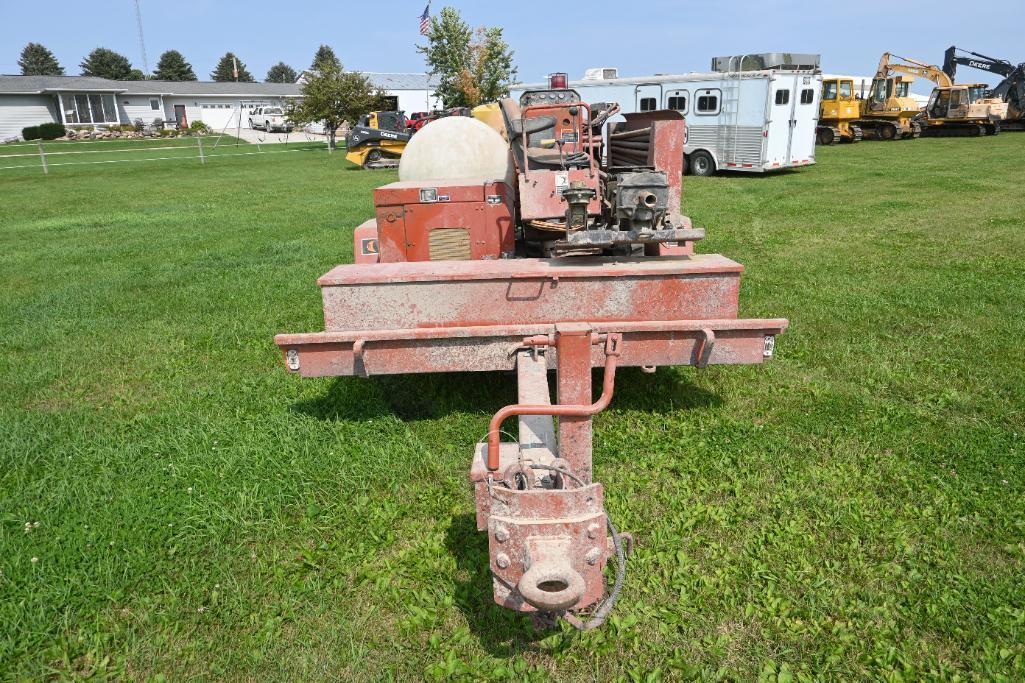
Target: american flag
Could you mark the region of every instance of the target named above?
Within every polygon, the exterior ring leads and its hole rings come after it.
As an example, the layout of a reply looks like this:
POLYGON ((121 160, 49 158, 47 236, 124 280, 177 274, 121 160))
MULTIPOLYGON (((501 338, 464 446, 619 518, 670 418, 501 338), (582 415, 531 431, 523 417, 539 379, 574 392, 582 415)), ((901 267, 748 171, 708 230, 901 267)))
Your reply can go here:
POLYGON ((420 35, 427 36, 430 32, 430 2, 428 2, 423 13, 420 17, 420 35))

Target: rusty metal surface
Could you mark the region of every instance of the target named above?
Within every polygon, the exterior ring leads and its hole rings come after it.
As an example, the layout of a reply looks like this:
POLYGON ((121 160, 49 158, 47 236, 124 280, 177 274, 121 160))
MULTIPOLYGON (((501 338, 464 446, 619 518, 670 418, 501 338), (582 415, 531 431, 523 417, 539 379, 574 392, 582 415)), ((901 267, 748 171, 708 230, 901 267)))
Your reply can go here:
POLYGON ((520 491, 496 487, 491 490, 490 514, 487 525, 495 602, 508 608, 524 612, 537 611, 540 606, 525 599, 531 593, 543 599, 545 591, 520 591, 529 584, 533 588, 545 580, 560 579, 571 585, 575 576, 580 578, 579 594, 568 591, 571 601, 540 605, 543 611, 583 608, 600 600, 604 592, 603 570, 609 556, 602 487, 599 483, 584 487, 559 490, 539 489, 520 491))
MULTIPOLYGON (((524 338, 536 335, 555 335, 555 325, 512 325, 448 328, 333 332, 277 335, 275 342, 283 351, 288 369, 307 377, 325 376, 511 370, 515 369, 515 353, 524 347, 524 338), (354 347, 362 339, 362 353, 358 363, 354 347)), ((624 336, 618 366, 665 366, 698 364, 697 352, 706 328, 715 331, 716 343, 707 360, 708 364, 754 364, 764 362, 766 339, 783 332, 789 323, 783 319, 717 319, 713 320, 643 321, 614 323, 592 322, 587 324, 597 333, 618 332, 624 336)), ((600 367, 605 363, 601 348, 591 348, 591 367, 600 367)), ((556 367, 559 350, 553 349, 545 356, 549 367, 556 367)))
POLYGON ((420 262, 341 266, 320 278, 327 331, 374 330, 468 325, 650 320, 678 320, 737 317, 740 265, 717 255, 703 255, 686 258, 645 258, 617 260, 612 258, 510 259, 491 261, 420 262))
POLYGON ((385 263, 439 261, 430 249, 431 237, 435 230, 464 230, 469 244, 468 259, 499 259, 514 252, 514 196, 511 188, 503 182, 482 179, 477 181, 397 182, 378 188, 375 192, 376 212, 380 235, 380 260, 385 263), (433 199, 426 200, 421 196, 424 191, 433 199))

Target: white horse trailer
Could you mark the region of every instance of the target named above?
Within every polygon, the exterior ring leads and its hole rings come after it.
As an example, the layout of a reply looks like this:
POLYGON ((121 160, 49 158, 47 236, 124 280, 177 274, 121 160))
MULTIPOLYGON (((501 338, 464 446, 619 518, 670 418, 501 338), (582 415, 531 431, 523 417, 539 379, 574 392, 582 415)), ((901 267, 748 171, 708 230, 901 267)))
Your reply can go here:
MULTIPOLYGON (((818 119, 822 77, 819 69, 771 69, 615 78, 599 78, 611 69, 589 71, 590 78, 567 83, 588 103, 617 102, 624 113, 669 109, 679 111, 686 119, 685 155, 689 172, 698 175, 710 175, 720 170, 758 173, 815 164, 815 132, 818 119)), ((546 89, 547 83, 514 85, 511 95, 517 99, 524 91, 546 89)))

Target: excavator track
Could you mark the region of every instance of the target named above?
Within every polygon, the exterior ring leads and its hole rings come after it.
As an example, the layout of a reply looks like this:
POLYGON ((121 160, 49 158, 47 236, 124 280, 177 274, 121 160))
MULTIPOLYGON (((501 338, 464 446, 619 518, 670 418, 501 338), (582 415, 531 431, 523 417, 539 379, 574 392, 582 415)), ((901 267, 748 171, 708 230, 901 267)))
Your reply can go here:
POLYGON ((830 146, 835 145, 841 141, 842 135, 840 128, 829 126, 818 126, 816 129, 816 143, 819 145, 830 146))
POLYGON ((852 136, 849 141, 851 144, 862 141, 864 137, 864 133, 861 127, 853 124, 849 126, 852 136))
POLYGON ((923 133, 927 137, 980 137, 989 134, 998 134, 1000 129, 998 124, 994 127, 995 132, 991 133, 987 132, 987 127, 994 124, 963 122, 965 123, 951 123, 940 125, 927 125, 923 133))
POLYGON ((913 127, 911 134, 905 134, 896 122, 882 120, 880 121, 863 119, 852 122, 852 128, 856 127, 861 131, 864 138, 872 140, 889 141, 918 137, 921 133, 921 127, 916 134, 913 127), (883 134, 883 128, 892 128, 892 135, 886 135, 883 134))

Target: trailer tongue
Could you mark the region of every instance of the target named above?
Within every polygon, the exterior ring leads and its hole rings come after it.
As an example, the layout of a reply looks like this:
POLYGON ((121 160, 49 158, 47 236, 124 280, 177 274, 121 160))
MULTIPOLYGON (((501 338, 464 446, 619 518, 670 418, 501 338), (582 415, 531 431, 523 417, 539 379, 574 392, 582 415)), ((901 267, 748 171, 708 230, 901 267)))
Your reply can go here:
MULTIPOLYGON (((309 377, 319 376, 516 370, 519 401, 498 411, 471 455, 470 477, 475 491, 478 529, 488 533, 494 600, 507 608, 536 614, 544 623, 561 616, 580 628, 600 626, 619 597, 631 538, 615 529, 604 510, 603 488, 592 476, 592 417, 612 402, 618 367, 760 363, 772 357, 775 337, 788 327, 785 319, 738 319, 740 265, 719 255, 693 255, 693 242, 704 234, 679 213, 683 120, 669 112, 634 118, 613 131, 633 143, 630 166, 601 167, 601 143, 591 126, 590 108, 570 89, 526 93, 519 103, 503 101, 501 135, 474 119, 443 119, 425 127, 409 144, 400 172, 406 180, 376 190, 377 217, 355 230, 357 263, 338 266, 320 278, 326 331, 277 336, 288 370, 309 377), (415 178, 418 157, 429 167, 454 140, 474 141, 476 153, 508 166, 508 172, 449 180, 415 178), (607 597, 603 569, 615 554, 618 575, 607 597), (601 394, 594 399, 591 368, 603 368, 601 394), (519 424, 515 442, 500 439, 514 417, 519 424), (549 395, 548 371, 556 372, 556 400, 549 395)), ((455 161, 447 170, 458 178, 461 164, 455 161)))

